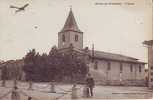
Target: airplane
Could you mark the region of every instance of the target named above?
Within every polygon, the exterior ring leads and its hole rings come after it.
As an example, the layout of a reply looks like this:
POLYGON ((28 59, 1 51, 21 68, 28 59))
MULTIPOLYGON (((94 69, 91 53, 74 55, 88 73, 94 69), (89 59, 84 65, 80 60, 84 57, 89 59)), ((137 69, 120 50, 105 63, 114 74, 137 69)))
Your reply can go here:
POLYGON ((28 3, 23 6, 21 7, 12 6, 11 4, 10 8, 16 8, 18 10, 15 11, 16 13, 22 11, 26 10, 25 9, 29 4, 28 3))

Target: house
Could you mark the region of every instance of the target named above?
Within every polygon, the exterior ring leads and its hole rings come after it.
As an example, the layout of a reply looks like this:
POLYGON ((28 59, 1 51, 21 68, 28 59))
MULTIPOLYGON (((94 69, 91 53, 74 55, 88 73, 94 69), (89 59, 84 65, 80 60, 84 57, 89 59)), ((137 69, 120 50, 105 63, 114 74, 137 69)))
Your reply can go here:
POLYGON ((148 84, 149 88, 153 88, 153 40, 148 40, 150 41, 144 41, 143 44, 147 46, 148 50, 148 84))
POLYGON ((24 64, 24 60, 22 59, 18 60, 9 60, 0 64, 0 68, 2 73, 2 70, 5 66, 6 70, 6 79, 9 80, 17 79, 20 80, 24 80, 24 76, 23 75, 24 73, 22 69, 24 64))

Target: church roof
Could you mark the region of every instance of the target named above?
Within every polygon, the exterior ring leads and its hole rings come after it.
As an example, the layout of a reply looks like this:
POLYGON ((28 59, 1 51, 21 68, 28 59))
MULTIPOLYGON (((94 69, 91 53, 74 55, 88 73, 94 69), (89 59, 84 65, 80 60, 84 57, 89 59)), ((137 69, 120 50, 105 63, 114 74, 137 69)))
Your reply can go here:
POLYGON ((76 22, 71 8, 70 11, 66 21, 62 30, 61 31, 61 32, 68 31, 72 31, 81 32, 82 33, 78 27, 77 23, 76 22))
MULTIPOLYGON (((112 53, 105 52, 101 51, 96 51, 95 49, 94 54, 94 58, 101 59, 109 60, 118 61, 126 62, 137 63, 141 63, 146 64, 143 62, 138 61, 138 59, 136 58, 131 57, 124 55, 112 53)), ((90 51, 90 55, 92 55, 92 51, 90 51)))
MULTIPOLYGON (((143 64, 147 64, 144 62, 139 61, 139 59, 131 57, 124 55, 113 53, 109 53, 107 52, 94 50, 94 57, 95 59, 104 60, 122 62, 136 63, 140 64, 138 63, 143 64)), ((86 52, 85 53, 83 49, 81 50, 74 48, 72 49, 77 52, 82 54, 86 54, 90 56, 92 56, 92 50, 90 50, 86 52)), ((68 50, 70 48, 61 48, 63 49, 58 49, 62 52, 63 51, 64 52, 68 50)))

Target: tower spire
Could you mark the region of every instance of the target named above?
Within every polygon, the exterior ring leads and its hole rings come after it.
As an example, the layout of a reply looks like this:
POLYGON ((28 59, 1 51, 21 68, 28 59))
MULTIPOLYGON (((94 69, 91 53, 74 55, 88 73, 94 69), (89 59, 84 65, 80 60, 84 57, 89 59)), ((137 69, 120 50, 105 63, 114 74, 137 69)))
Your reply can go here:
POLYGON ((75 19, 74 16, 72 9, 72 5, 70 5, 70 9, 69 14, 63 28, 61 31, 61 32, 68 31, 72 31, 81 32, 80 29, 79 29, 75 19))
POLYGON ((73 14, 72 8, 71 4, 69 7, 70 7, 68 16, 64 25, 64 26, 60 32, 58 32, 58 47, 61 48, 70 48, 68 47, 73 46, 75 48, 82 50, 83 48, 83 32, 81 32, 77 25, 76 21, 73 14))

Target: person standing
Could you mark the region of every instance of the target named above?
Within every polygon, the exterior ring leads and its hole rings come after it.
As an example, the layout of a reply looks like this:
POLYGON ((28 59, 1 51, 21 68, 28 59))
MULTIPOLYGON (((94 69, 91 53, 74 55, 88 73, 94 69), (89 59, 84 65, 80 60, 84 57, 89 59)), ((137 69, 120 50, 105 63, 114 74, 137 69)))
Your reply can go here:
POLYGON ((77 99, 78 97, 77 91, 78 89, 76 86, 76 84, 73 84, 71 97, 73 99, 77 99))
POLYGON ((89 88, 89 95, 92 96, 93 96, 93 89, 95 85, 95 83, 93 77, 92 78, 90 72, 87 76, 86 81, 86 83, 89 88))

